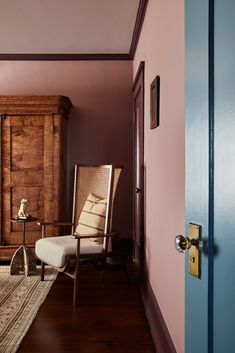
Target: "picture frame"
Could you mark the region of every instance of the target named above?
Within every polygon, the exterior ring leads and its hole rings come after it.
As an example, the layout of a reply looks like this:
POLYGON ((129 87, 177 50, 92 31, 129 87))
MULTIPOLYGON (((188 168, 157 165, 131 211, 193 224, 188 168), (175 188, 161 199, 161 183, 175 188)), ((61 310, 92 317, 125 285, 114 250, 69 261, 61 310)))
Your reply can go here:
POLYGON ((160 124, 160 77, 161 76, 157 75, 150 85, 150 129, 154 129, 157 128, 160 124))

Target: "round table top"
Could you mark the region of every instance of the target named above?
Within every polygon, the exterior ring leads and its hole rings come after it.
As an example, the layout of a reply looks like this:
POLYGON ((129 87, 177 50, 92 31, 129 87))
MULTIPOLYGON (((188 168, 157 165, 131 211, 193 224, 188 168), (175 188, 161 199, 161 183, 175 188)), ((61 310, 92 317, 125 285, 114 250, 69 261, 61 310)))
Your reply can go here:
POLYGON ((13 218, 9 221, 14 222, 24 223, 27 222, 34 222, 38 220, 38 218, 33 217, 29 217, 25 219, 21 219, 16 217, 14 218, 13 218))

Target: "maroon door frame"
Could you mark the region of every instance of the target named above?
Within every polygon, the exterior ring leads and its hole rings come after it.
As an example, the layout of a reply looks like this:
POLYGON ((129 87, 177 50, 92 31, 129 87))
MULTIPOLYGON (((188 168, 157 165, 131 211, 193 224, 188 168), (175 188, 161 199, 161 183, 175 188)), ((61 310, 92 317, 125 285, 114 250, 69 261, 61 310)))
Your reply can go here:
POLYGON ((142 61, 139 66, 134 82, 133 87, 133 138, 134 144, 133 148, 134 156, 133 154, 134 165, 133 184, 134 188, 133 193, 134 202, 133 223, 134 227, 133 234, 133 260, 138 264, 141 269, 143 269, 144 259, 144 62, 142 61))

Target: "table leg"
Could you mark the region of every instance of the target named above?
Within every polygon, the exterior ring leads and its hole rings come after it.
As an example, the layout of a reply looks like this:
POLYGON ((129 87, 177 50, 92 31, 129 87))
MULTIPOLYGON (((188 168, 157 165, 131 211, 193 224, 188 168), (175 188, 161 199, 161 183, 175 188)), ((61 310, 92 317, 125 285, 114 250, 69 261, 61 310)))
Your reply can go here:
POLYGON ((14 254, 11 261, 10 268, 10 273, 11 275, 18 274, 23 274, 23 273, 27 276, 31 273, 37 273, 36 262, 35 258, 30 248, 25 247, 25 240, 26 222, 22 222, 23 227, 22 232, 22 246, 19 247, 14 254))
POLYGON ((23 255, 24 257, 23 250, 23 245, 16 250, 12 258, 10 265, 10 274, 12 275, 19 274, 24 272, 24 260, 23 255))
POLYGON ((25 275, 28 276, 29 272, 29 260, 27 254, 26 248, 23 244, 23 255, 24 271, 25 275))
POLYGON ((12 258, 10 266, 10 274, 13 275, 24 274, 27 276, 31 273, 37 273, 36 262, 35 258, 32 253, 31 249, 26 247, 23 245, 17 249, 12 258))

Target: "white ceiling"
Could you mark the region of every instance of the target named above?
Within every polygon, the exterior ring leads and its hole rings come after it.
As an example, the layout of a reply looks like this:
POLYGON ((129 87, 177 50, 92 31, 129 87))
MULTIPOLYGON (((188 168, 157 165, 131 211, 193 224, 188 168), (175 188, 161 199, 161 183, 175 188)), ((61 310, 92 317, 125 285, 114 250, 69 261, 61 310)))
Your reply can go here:
POLYGON ((133 32, 139 3, 139 0, 0 0, 0 54, 7 54, 95 54, 125 54, 129 52, 133 32))

